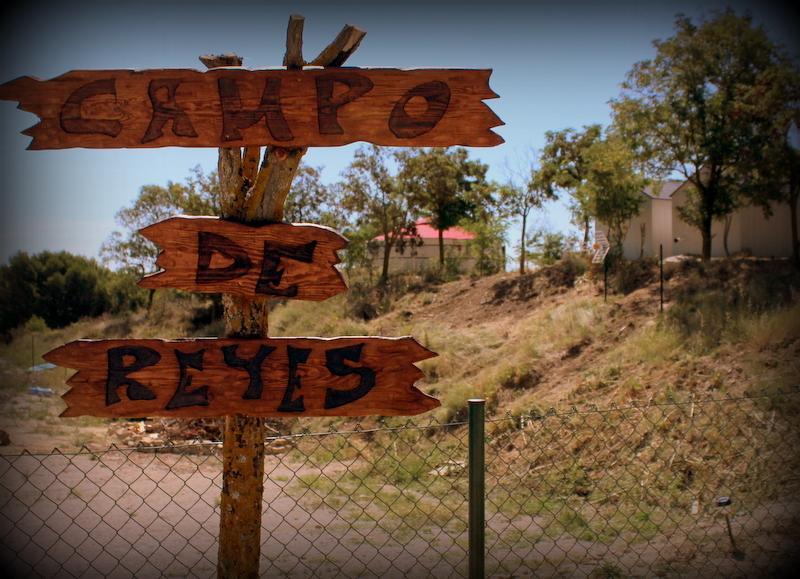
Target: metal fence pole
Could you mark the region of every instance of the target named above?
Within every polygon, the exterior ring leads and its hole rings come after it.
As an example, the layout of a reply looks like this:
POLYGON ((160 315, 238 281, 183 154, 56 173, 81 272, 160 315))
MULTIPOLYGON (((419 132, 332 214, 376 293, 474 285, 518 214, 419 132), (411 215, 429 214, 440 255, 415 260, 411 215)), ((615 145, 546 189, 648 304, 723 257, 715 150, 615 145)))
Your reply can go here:
POLYGON ((469 575, 470 579, 482 579, 485 575, 485 446, 484 424, 485 412, 485 399, 470 399, 468 402, 469 430, 469 575))

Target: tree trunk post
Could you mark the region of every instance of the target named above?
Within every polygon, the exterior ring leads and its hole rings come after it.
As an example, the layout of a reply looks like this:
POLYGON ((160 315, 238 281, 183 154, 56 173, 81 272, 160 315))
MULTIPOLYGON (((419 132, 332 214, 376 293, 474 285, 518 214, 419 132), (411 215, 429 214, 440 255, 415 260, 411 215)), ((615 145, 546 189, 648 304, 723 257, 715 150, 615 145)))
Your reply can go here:
POLYGON ((443 230, 439 228, 438 232, 439 254, 440 267, 444 268, 444 251, 443 230))
POLYGON ((726 257, 730 257, 729 247, 728 246, 728 239, 733 217, 730 213, 724 217, 724 231, 723 244, 726 257))
MULTIPOLYGON (((223 465, 223 485, 221 494, 218 563, 218 578, 256 578, 259 572, 264 463, 264 420, 257 417, 237 415, 224 418, 222 459, 223 465)), ((256 338, 268 336, 267 299, 251 300, 227 294, 223 298, 226 336, 256 338)), ((242 215, 240 209, 244 204, 244 196, 239 179, 243 171, 231 170, 234 165, 242 169, 242 151, 236 149, 220 149, 218 164, 221 216, 225 217, 267 219, 271 217, 257 210, 253 216, 242 215)), ((212 58, 201 56, 201 61, 209 68, 224 66, 241 66, 243 60, 235 55, 225 55, 212 58)), ((245 154, 246 159, 260 156, 259 148, 249 148, 245 154)))
POLYGON ((525 273, 525 269, 526 253, 525 241, 527 214, 523 212, 522 219, 522 230, 520 244, 520 275, 523 275, 525 273))
MULTIPOLYGON (((221 495, 219 545, 217 571, 218 577, 226 579, 257 578, 259 574, 264 467, 264 419, 257 417, 237 415, 225 417, 223 445, 223 483, 221 495)), ((265 150, 263 161, 259 168, 260 147, 248 147, 243 150, 236 148, 220 148, 218 162, 220 216, 244 222, 279 221, 283 219, 284 204, 305 149, 272 147, 265 150)), ((226 293, 223 297, 226 337, 268 338, 268 300, 264 298, 250 299, 226 293)), ((322 66, 340 66, 358 46, 366 33, 348 24, 313 63, 322 66)), ((304 18, 293 14, 289 20, 284 61, 287 68, 301 68, 305 63, 302 57, 302 33, 304 18)), ((242 66, 242 59, 235 54, 217 56, 209 55, 199 58, 208 69, 226 66, 242 66)))
POLYGON ((710 215, 711 214, 702 216, 701 226, 702 246, 702 261, 706 262, 710 260, 712 251, 712 219, 710 215))
POLYGON ((388 279, 391 252, 393 245, 388 242, 388 235, 384 235, 384 242, 382 268, 379 284, 383 286, 387 285, 388 279))
MULTIPOLYGON (((791 226, 792 256, 795 264, 800 265, 800 242, 798 239, 798 200, 800 200, 800 195, 796 194, 792 194, 790 197, 790 207, 789 207, 791 226)), ((793 183, 791 186, 796 188, 798 186, 793 183)))
POLYGON ((590 233, 590 220, 588 216, 584 216, 584 234, 583 245, 582 250, 587 251, 590 246, 589 242, 590 238, 589 231, 590 233))
POLYGON ((660 291, 660 312, 663 312, 664 304, 664 270, 663 266, 664 262, 663 251, 663 244, 659 244, 659 269, 660 291))

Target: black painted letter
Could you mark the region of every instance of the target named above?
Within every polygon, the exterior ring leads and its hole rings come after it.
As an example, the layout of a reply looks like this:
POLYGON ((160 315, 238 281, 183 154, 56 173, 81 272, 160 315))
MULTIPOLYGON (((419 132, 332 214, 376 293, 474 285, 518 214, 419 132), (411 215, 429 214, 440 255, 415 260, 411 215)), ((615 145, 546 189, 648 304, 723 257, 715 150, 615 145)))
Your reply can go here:
POLYGON ((433 129, 445 114, 449 105, 451 92, 447 84, 439 80, 418 85, 409 90, 395 105, 389 118, 389 127, 393 134, 399 138, 411 138, 419 136, 433 129), (406 105, 413 97, 424 97, 427 103, 427 109, 421 117, 411 117, 405 110, 406 105))
POLYGON ((172 131, 175 135, 185 137, 197 137, 197 134, 187 114, 176 102, 175 95, 176 90, 181 81, 177 79, 154 79, 149 84, 148 93, 153 109, 151 121, 141 143, 147 143, 163 136, 163 129, 167 121, 172 120, 172 131), (167 98, 159 101, 158 94, 159 89, 166 89, 167 98))
POLYGON ((247 389, 242 398, 245 399, 260 399, 262 394, 263 387, 263 383, 261 375, 261 366, 263 362, 276 348, 274 347, 261 345, 254 357, 248 360, 235 356, 239 345, 230 345, 222 348, 224 360, 227 365, 236 368, 242 368, 249 374, 249 384, 247 389))
POLYGON ((108 136, 115 137, 122 131, 122 125, 118 120, 106 119, 88 119, 83 117, 81 107, 84 100, 95 96, 107 94, 113 95, 116 101, 115 79, 111 78, 97 80, 83 85, 74 91, 63 105, 60 116, 61 129, 66 133, 85 134, 103 134, 108 136))
POLYGON ((227 281, 243 276, 248 272, 252 264, 245 250, 228 238, 215 233, 200 231, 198 235, 198 259, 196 273, 196 283, 200 284, 227 281), (210 268, 212 256, 214 251, 234 261, 224 268, 210 268))
POLYGON ((287 346, 287 351, 289 363, 289 374, 288 381, 281 404, 276 409, 281 412, 302 412, 305 410, 304 403, 304 398, 301 394, 297 399, 292 399, 295 389, 301 389, 300 377, 297 376, 297 366, 301 363, 306 362, 311 352, 311 349, 295 348, 291 346, 287 346))
POLYGON ((338 109, 348 103, 364 95, 374 87, 373 83, 369 78, 353 73, 334 73, 316 77, 318 117, 318 125, 320 134, 343 134, 343 129, 339 124, 337 118, 338 109), (338 96, 334 96, 334 86, 337 82, 347 86, 348 90, 338 96))
POLYGON ((120 386, 127 385, 126 395, 131 400, 154 400, 156 396, 153 391, 134 379, 126 377, 128 374, 156 364, 160 361, 161 355, 153 349, 141 346, 124 346, 108 349, 107 356, 106 407, 121 401, 117 391, 120 386), (124 356, 130 356, 134 358, 134 362, 126 366, 124 360, 124 356))
POLYGON ((359 362, 364 343, 355 345, 339 348, 326 351, 326 366, 331 373, 337 376, 346 376, 352 374, 356 374, 360 376, 359 384, 354 388, 347 390, 326 389, 324 408, 329 409, 336 408, 355 401, 366 395, 375 385, 375 371, 366 367, 354 367, 344 364, 345 359, 354 362, 359 362))
POLYGON ((278 269, 281 257, 310 264, 313 260, 313 254, 318 241, 314 240, 308 243, 297 246, 288 246, 276 244, 264 241, 262 269, 255 288, 255 293, 289 297, 297 296, 298 288, 296 283, 282 289, 278 287, 285 269, 278 269))
POLYGON ((281 79, 276 77, 267 77, 259 106, 251 110, 244 109, 241 100, 237 84, 235 78, 218 78, 218 86, 223 115, 222 141, 229 141, 241 140, 242 136, 239 129, 245 129, 257 123, 262 117, 266 117, 266 125, 273 138, 278 141, 289 141, 293 139, 293 135, 283 114, 280 102, 281 79))
POLYGON ((187 390, 192 384, 192 377, 188 375, 187 368, 191 368, 202 371, 203 367, 203 358, 205 349, 190 353, 185 353, 178 350, 174 351, 179 364, 180 371, 179 378, 179 383, 173 396, 165 408, 169 410, 191 406, 209 406, 208 393, 208 386, 202 386, 191 391, 187 390))

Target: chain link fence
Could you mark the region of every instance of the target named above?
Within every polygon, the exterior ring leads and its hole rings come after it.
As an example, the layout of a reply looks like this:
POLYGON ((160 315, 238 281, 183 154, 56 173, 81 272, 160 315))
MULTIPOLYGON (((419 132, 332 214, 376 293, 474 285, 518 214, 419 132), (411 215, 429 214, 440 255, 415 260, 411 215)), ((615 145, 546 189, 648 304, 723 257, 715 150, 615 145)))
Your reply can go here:
MULTIPOLYGON (((761 576, 787 574, 800 551, 800 393, 795 391, 743 398, 664 400, 622 407, 556 410, 490 418, 485 421, 486 487, 486 574, 499 577, 550 576, 609 577, 636 576, 761 576)), ((379 576, 383 577, 466 576, 468 561, 467 423, 385 421, 377 428, 316 433, 299 432, 267 440, 261 568, 262 576, 379 576)), ((0 552, 6 576, 89 577, 215 576, 222 473, 219 444, 197 444, 142 449, 113 447, 99 452, 0 455, 0 552)))

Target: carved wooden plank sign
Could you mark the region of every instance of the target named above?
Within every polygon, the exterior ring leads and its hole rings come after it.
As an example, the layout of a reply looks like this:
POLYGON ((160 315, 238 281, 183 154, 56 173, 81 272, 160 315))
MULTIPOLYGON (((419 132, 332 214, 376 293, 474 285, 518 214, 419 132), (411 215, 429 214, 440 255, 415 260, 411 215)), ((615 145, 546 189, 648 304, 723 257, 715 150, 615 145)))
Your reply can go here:
POLYGON ((72 388, 62 396, 68 406, 61 416, 139 417, 144 416, 212 417, 236 414, 259 416, 328 416, 415 415, 439 406, 439 401, 422 393, 413 384, 424 375, 413 363, 436 356, 412 338, 345 337, 341 338, 197 339, 175 340, 144 339, 102 340, 77 340, 50 351, 43 358, 49 362, 78 370, 67 382, 72 388))
POLYGON ((234 67, 201 72, 187 69, 71 71, 48 81, 23 76, 0 86, 0 99, 20 101, 19 108, 37 115, 42 121, 23 132, 33 137, 30 149, 165 147, 230 147, 272 145, 287 147, 334 146, 360 141, 393 146, 495 146, 504 140, 490 129, 503 123, 482 100, 498 97, 487 84, 492 70, 446 69, 409 70, 342 68, 291 70, 252 70, 234 67))
POLYGON ((141 234, 163 248, 155 263, 163 270, 144 277, 138 285, 148 288, 172 287, 194 292, 229 293, 251 297, 270 296, 309 300, 323 300, 347 290, 346 284, 340 272, 334 267, 339 261, 336 251, 346 247, 347 240, 332 229, 324 226, 305 224, 270 223, 261 225, 245 224, 213 217, 177 216, 139 230, 141 234))

